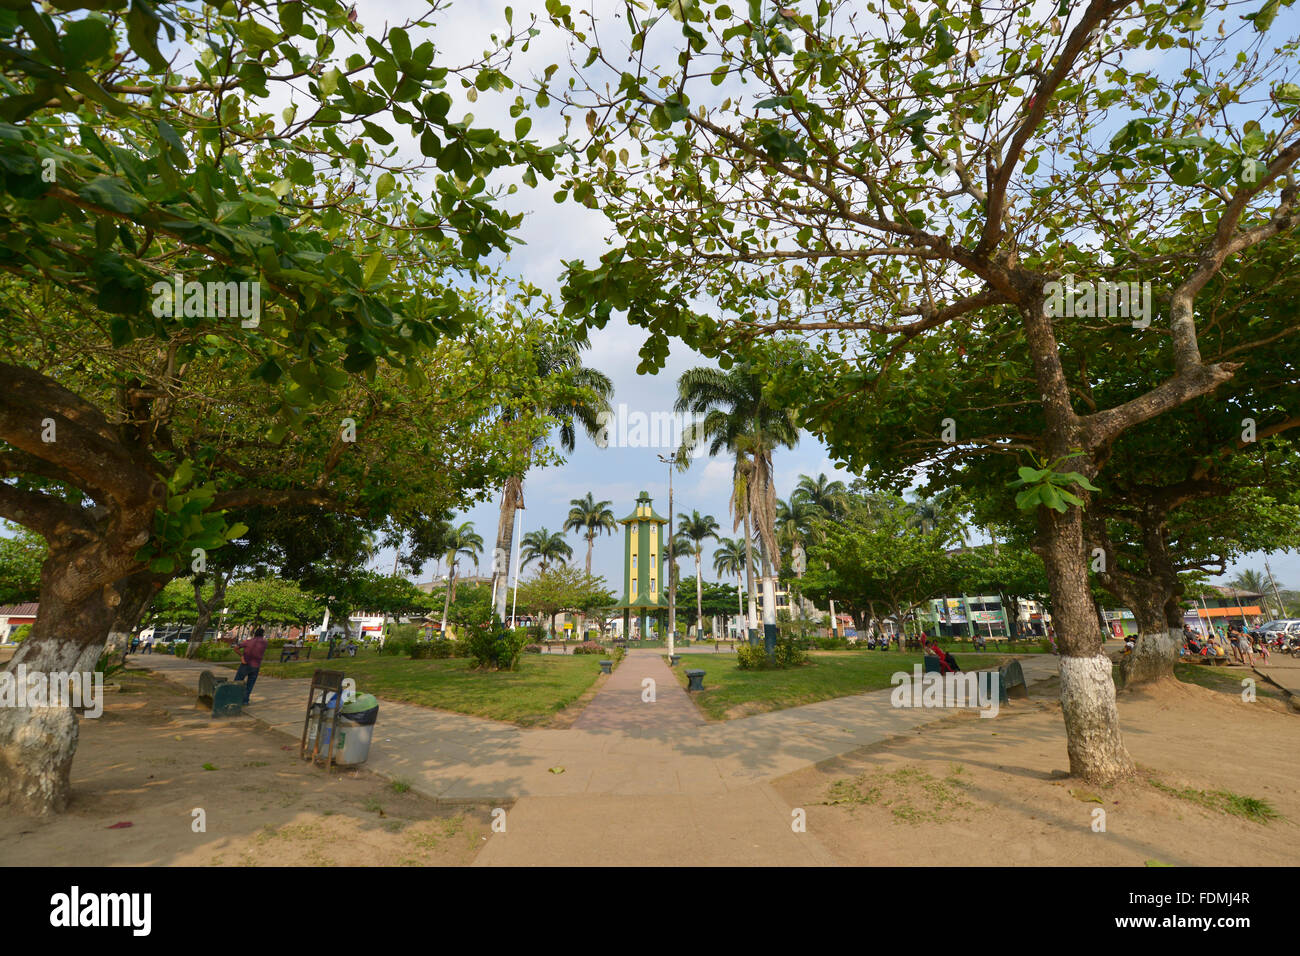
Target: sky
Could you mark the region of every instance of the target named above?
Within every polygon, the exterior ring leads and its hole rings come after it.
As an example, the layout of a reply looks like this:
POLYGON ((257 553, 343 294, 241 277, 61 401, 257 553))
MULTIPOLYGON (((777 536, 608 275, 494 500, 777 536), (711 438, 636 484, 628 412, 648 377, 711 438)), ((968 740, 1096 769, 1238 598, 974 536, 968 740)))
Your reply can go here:
MULTIPOLYGON (((576 449, 562 466, 533 470, 526 478, 521 534, 541 528, 561 531, 572 500, 590 492, 598 500, 610 500, 617 519, 631 512, 637 494, 648 491, 661 515, 668 512, 668 468, 656 456, 671 453, 672 447, 598 447, 580 432, 576 449)), ((601 214, 571 202, 559 206, 552 199, 554 187, 543 182, 536 191, 523 186, 506 204, 527 214, 518 234, 522 242, 502 265, 506 271, 555 292, 563 261, 579 258, 591 263, 607 250, 611 231, 601 214)), ((585 363, 606 373, 614 382, 613 403, 634 414, 671 413, 678 375, 690 367, 713 364, 676 341, 665 369, 655 375, 639 375, 635 372, 643 332, 614 317, 604 329, 593 332, 585 363)), ((688 471, 673 475, 674 512, 713 514, 727 536, 736 536, 728 510, 731 464, 727 459, 698 458, 688 471)), ((503 30, 502 4, 461 0, 436 18, 435 43, 450 59, 472 56, 484 48, 488 33, 503 30)), ((787 498, 803 473, 849 480, 854 476, 836 470, 825 446, 805 432, 796 448, 776 450, 773 459, 778 497, 787 498)), ((568 62, 563 39, 543 21, 541 37, 533 39, 529 53, 518 58, 514 66, 536 71, 550 63, 568 62)), ((407 0, 395 4, 359 0, 360 21, 376 36, 385 23, 421 13, 425 5, 407 0)), ((622 579, 622 528, 596 539, 592 569, 614 585, 622 579)), ((471 521, 485 542, 484 573, 490 568, 490 553, 497 523, 499 494, 456 518, 471 521)), ((483 94, 476 103, 457 104, 474 114, 475 122, 513 129, 504 109, 515 92, 504 98, 483 94)), ((1268 558, 1279 586, 1300 585, 1300 554, 1280 552, 1268 558)), ((558 111, 533 111, 533 137, 543 142, 556 140, 564 129, 558 111)), ((1247 567, 1264 571, 1263 555, 1249 555, 1230 567, 1226 578, 1247 567)), ((522 24, 530 9, 544 10, 543 3, 515 2, 514 25, 522 24)), ((578 533, 568 534, 576 563, 584 562, 586 542, 578 533)), ((587 6, 610 15, 624 7, 599 0, 587 6)), ((374 567, 391 570, 394 555, 390 550, 376 559, 374 567)), ((704 554, 705 579, 715 580, 709 543, 704 554)), ((422 582, 431 579, 436 566, 431 561, 419 577, 422 582)), ((682 576, 693 574, 693 561, 682 561, 682 576)), ((601 31, 607 47, 615 30, 601 31)))

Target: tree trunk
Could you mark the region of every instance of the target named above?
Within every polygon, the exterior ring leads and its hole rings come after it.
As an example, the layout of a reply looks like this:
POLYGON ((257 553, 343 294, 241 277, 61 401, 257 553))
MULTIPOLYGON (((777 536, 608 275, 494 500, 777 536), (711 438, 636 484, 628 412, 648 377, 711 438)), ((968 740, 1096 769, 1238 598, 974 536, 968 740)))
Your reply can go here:
POLYGON ((522 493, 523 475, 510 477, 503 488, 496 543, 494 552, 492 589, 495 600, 495 612, 501 620, 505 621, 515 520, 515 512, 523 507, 523 497, 522 493))
POLYGON ((746 544, 746 581, 748 612, 747 631, 747 637, 751 643, 756 641, 755 635, 758 629, 757 599, 754 584, 754 569, 752 536, 748 508, 744 514, 743 525, 746 544))
POLYGON ((696 558, 697 604, 697 621, 696 640, 700 639, 703 632, 702 605, 702 556, 701 551, 697 549, 695 557, 696 558))
POLYGON ((214 577, 214 590, 212 598, 206 602, 202 599, 201 584, 197 578, 194 585, 197 616, 191 636, 198 635, 198 640, 191 640, 187 649, 187 658, 194 658, 215 610, 222 605, 225 596, 228 576, 219 574, 214 577))
POLYGON ((1039 507, 1039 536, 1052 597, 1052 614, 1060 656, 1060 691, 1071 774, 1097 785, 1110 785, 1135 774, 1135 767, 1123 743, 1120 730, 1110 658, 1103 653, 1088 578, 1080 508, 1072 506, 1063 514, 1046 507, 1039 507))
MULTIPOLYGON (((81 568, 53 557, 43 570, 39 612, 28 639, 21 644, 6 670, 14 674, 24 664, 27 674, 91 673, 110 636, 128 635, 148 600, 158 591, 158 579, 144 571, 91 591, 78 600, 61 600, 61 595, 75 591, 81 568)), ((0 707, 0 804, 24 813, 43 814, 65 810, 71 795, 70 770, 78 739, 77 717, 71 707, 0 707)))
POLYGON ((449 573, 448 581, 445 590, 444 608, 441 620, 441 628, 440 637, 446 638, 447 621, 451 599, 451 578, 449 573))

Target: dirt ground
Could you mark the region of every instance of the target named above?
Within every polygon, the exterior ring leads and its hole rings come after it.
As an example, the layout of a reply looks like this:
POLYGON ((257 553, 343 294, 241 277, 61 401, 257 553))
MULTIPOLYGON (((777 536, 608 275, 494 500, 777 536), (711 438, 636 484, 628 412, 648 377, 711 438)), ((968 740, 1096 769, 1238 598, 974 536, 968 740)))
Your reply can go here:
MULTIPOLYGON (((1139 768, 1137 780, 1110 788, 1089 787, 1067 777, 1067 756, 1056 678, 1036 684, 1029 700, 1012 701, 995 719, 985 719, 969 712, 781 779, 775 786, 790 805, 807 809, 807 828, 843 863, 853 865, 1294 865, 1300 848, 1300 718, 1278 699, 1245 702, 1236 694, 1175 682, 1119 693, 1119 708, 1124 740, 1139 768)), ((1270 669, 1286 686, 1298 686, 1292 661, 1270 669)))
MULTIPOLYGON (((775 787, 791 806, 807 810, 807 828, 841 863, 855 865, 1241 865, 1294 864, 1300 844, 1300 719, 1277 697, 1244 703, 1239 694, 1179 683, 1120 694, 1120 715, 1126 744, 1141 769, 1137 780, 1111 788, 1089 788, 1067 778, 1064 732, 1054 679, 1034 685, 1030 699, 1014 701, 992 720, 968 711, 779 780, 775 787), (1098 831, 1097 810, 1105 810, 1104 832, 1098 831)), ((490 833, 490 807, 444 807, 366 771, 325 772, 299 760, 296 742, 247 718, 214 722, 196 708, 192 694, 146 671, 118 677, 125 690, 111 698, 103 718, 81 721, 81 743, 73 768, 74 800, 68 813, 46 819, 0 815, 0 865, 466 865, 474 859, 490 833), (194 809, 206 810, 206 832, 194 832, 194 809)), ((1268 669, 1287 687, 1300 688, 1300 661, 1287 660, 1268 669)))
POLYGON ((490 833, 490 807, 445 807, 365 771, 326 772, 298 759, 298 743, 247 718, 213 721, 195 708, 194 696, 150 673, 135 670, 117 678, 124 690, 113 696, 100 719, 80 721, 81 739, 73 766, 73 801, 68 813, 47 818, 0 816, 0 865, 211 865, 218 866, 297 865, 464 865, 473 859, 490 833), (206 832, 195 832, 195 808, 204 810, 206 832))

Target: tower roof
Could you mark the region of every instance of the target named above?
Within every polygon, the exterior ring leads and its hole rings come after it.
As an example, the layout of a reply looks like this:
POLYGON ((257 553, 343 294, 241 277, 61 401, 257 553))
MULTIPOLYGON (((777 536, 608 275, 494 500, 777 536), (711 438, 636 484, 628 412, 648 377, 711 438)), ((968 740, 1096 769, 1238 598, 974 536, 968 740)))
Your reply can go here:
POLYGON ((619 520, 620 524, 630 524, 635 522, 646 521, 661 524, 667 524, 669 520, 654 512, 651 499, 645 490, 639 493, 633 513, 624 518, 619 520))

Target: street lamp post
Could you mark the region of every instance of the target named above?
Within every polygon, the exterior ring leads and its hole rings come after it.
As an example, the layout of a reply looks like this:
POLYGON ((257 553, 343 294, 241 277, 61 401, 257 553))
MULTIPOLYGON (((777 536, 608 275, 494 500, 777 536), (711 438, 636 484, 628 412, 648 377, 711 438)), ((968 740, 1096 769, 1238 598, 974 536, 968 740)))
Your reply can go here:
POLYGON ((676 452, 671 456, 657 455, 660 461, 669 466, 669 501, 668 505, 669 515, 669 537, 667 542, 669 559, 668 590, 668 652, 671 657, 675 651, 675 617, 676 571, 674 525, 673 471, 680 463, 680 452, 676 452))

